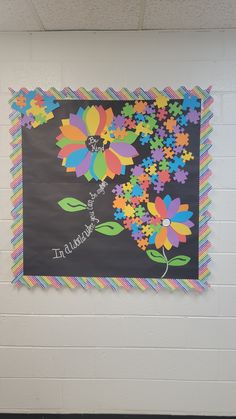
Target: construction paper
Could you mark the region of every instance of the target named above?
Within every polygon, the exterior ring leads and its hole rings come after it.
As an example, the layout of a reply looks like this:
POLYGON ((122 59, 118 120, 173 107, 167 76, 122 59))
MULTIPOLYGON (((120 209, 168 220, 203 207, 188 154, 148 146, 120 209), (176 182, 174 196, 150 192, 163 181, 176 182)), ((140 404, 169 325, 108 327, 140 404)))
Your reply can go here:
POLYGON ((211 145, 209 138, 211 130, 209 123, 212 114, 209 108, 212 102, 210 88, 206 90, 196 87, 190 90, 183 87, 175 91, 170 88, 160 91, 153 88, 146 92, 139 88, 132 92, 126 89, 116 92, 112 89, 102 92, 98 88, 89 92, 84 89, 73 91, 67 88, 60 92, 53 88, 46 92, 41 89, 12 91, 11 105, 13 110, 10 116, 11 121, 13 176, 13 262, 14 284, 18 286, 69 287, 126 289, 137 288, 143 290, 151 288, 157 291, 162 288, 203 291, 207 286, 208 270, 209 229, 208 224, 210 216, 208 211, 210 186, 208 181, 210 157, 208 151, 211 145))

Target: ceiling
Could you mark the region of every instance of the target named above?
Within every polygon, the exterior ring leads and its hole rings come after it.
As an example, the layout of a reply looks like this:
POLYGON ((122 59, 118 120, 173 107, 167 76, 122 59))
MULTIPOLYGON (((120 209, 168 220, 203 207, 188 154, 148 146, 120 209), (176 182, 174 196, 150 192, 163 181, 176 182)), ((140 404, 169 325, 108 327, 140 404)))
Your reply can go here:
POLYGON ((0 31, 42 31, 65 30, 122 30, 181 29, 225 29, 236 28, 236 0, 0 0, 0 31))

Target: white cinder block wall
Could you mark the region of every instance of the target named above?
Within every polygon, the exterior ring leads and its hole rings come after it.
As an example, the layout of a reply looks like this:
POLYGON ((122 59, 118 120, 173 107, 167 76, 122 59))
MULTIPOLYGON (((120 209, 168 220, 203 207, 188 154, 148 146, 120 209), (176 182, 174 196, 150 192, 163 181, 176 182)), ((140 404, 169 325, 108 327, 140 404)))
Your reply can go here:
POLYGON ((236 210, 236 30, 223 31, 125 32, 99 32, 0 34, 0 267, 0 412, 107 412, 236 415, 236 210), (11 278, 10 239, 11 211, 9 183, 10 179, 8 101, 9 97, 8 86, 18 89, 23 86, 30 88, 54 86, 59 89, 68 86, 75 88, 82 86, 90 89, 96 86, 101 88, 125 86, 133 90, 136 86, 165 88, 166 84, 176 88, 182 84, 191 87, 197 84, 204 88, 213 85, 214 105, 214 117, 212 183, 212 263, 211 289, 203 295, 163 292, 157 295, 152 292, 126 292, 67 290, 16 289, 10 284, 11 278))

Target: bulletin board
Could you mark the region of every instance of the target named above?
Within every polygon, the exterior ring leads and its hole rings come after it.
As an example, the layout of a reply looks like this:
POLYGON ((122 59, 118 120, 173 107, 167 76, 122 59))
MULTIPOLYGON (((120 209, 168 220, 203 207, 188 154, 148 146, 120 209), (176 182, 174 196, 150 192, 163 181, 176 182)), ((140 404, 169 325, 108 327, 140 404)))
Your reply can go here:
POLYGON ((37 88, 31 92, 24 88, 17 92, 12 90, 11 107, 12 160, 13 246, 13 282, 16 286, 70 288, 97 288, 154 290, 167 289, 172 291, 177 289, 202 291, 208 286, 209 240, 209 169, 210 157, 208 151, 211 145, 209 141, 212 98, 208 89, 182 87, 177 90, 167 88, 160 90, 153 88, 147 91, 137 87, 136 91, 108 89, 104 92, 96 88, 91 91, 81 88, 76 91, 66 88, 61 91, 52 88, 47 91, 37 88))

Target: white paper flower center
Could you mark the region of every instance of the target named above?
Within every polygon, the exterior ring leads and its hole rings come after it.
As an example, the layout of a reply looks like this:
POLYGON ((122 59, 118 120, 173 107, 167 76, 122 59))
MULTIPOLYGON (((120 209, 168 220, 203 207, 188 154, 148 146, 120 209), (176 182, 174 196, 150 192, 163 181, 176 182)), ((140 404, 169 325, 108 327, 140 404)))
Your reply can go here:
POLYGON ((170 219, 166 218, 164 220, 163 218, 162 224, 164 227, 168 227, 169 226, 171 222, 170 219))

